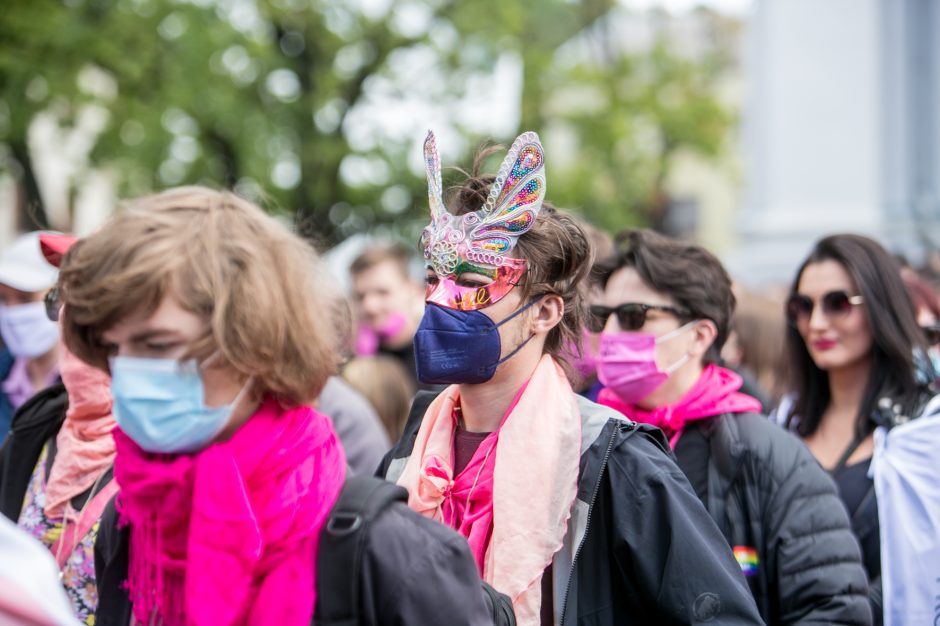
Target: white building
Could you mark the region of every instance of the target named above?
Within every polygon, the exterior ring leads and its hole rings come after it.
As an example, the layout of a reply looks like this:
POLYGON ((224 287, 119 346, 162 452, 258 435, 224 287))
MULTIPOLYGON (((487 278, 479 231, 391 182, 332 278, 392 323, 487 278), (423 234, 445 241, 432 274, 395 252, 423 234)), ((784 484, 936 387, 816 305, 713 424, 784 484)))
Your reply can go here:
POLYGON ((940 3, 935 0, 755 0, 745 56, 748 93, 744 107, 744 194, 736 222, 737 246, 725 257, 731 271, 745 282, 788 281, 814 241, 828 233, 851 231, 870 235, 917 263, 940 243, 940 3))

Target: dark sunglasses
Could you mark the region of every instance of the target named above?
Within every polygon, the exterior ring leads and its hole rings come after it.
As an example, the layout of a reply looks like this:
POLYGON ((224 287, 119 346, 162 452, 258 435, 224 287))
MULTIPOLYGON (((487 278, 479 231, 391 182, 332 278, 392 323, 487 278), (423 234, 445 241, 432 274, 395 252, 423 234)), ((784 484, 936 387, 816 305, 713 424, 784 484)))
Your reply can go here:
MULTIPOLYGON (((864 298, 860 295, 849 296, 845 291, 838 290, 825 293, 820 300, 822 308, 827 317, 839 317, 847 315, 854 306, 860 305, 864 298)), ((811 317, 815 307, 816 302, 807 296, 800 294, 792 294, 786 302, 786 314, 788 322, 793 325, 811 317)))
POLYGON ((663 305, 652 305, 640 303, 625 303, 615 307, 608 307, 601 305, 591 305, 588 324, 590 332, 602 332, 611 314, 616 314, 621 331, 637 331, 645 325, 647 314, 651 310, 671 313, 681 318, 690 316, 692 312, 681 308, 663 305))
POLYGON ((935 346, 940 344, 940 324, 935 324, 933 325, 921 327, 923 333, 929 346, 935 346))
POLYGON ((57 286, 54 286, 46 293, 43 299, 46 314, 49 320, 56 322, 59 320, 59 314, 61 307, 61 302, 59 290, 57 286))

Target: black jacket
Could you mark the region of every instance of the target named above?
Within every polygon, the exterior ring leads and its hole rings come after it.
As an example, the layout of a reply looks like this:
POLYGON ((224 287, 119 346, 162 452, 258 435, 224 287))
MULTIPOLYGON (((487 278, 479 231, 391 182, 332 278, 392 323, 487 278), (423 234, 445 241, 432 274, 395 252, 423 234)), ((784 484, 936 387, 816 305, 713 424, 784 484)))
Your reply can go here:
POLYGON ((689 425, 676 446, 677 459, 730 545, 754 549, 758 557, 757 568, 747 578, 762 615, 768 624, 839 624, 868 625, 872 623, 866 575, 861 563, 859 548, 832 480, 800 441, 759 414, 718 415, 689 425))
MULTIPOLYGON (((577 496, 562 549, 554 556, 552 567, 554 624, 588 626, 646 624, 762 624, 755 603, 727 544, 671 456, 666 440, 658 429, 633 423, 614 411, 579 397, 578 402, 582 420, 582 452, 577 496)), ((402 438, 379 467, 379 474, 393 481, 398 479, 410 453, 429 397, 420 391, 402 438)))
MULTIPOLYGON (((509 607, 509 599, 503 596, 497 599, 483 591, 474 561, 465 540, 453 531, 410 510, 405 503, 395 502, 384 509, 369 526, 362 555, 360 586, 360 626, 446 624, 461 626, 480 626, 493 624, 494 601, 509 607)), ((126 626, 130 623, 131 607, 127 590, 122 587, 128 572, 128 528, 119 528, 113 499, 103 514, 95 549, 95 560, 99 599, 96 618, 97 626, 126 626)))
POLYGON ((68 403, 67 395, 63 384, 57 383, 39 392, 25 403, 16 411, 10 432, 0 449, 0 513, 16 523, 20 515, 29 482, 44 446, 55 437, 64 421, 68 403))

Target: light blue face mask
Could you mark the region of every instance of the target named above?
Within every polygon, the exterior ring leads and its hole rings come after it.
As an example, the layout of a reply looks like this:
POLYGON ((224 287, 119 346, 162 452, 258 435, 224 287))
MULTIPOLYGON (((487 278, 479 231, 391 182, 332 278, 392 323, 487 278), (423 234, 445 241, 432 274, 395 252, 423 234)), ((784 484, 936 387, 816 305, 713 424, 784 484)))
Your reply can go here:
POLYGON ((230 404, 212 408, 204 405, 204 385, 197 360, 181 362, 174 359, 128 357, 111 357, 110 362, 114 417, 122 430, 146 452, 174 454, 195 452, 203 448, 219 435, 229 421, 234 407, 239 403, 249 386, 249 380, 230 404))

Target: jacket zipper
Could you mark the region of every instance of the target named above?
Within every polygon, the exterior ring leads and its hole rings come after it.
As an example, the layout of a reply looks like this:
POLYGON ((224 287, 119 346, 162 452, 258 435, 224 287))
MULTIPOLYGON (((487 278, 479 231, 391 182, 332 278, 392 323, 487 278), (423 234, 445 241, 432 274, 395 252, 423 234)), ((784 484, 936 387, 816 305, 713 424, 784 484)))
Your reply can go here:
POLYGON ((620 431, 620 425, 615 425, 614 431, 611 436, 602 463, 599 477, 593 491, 588 511, 585 527, 585 531, 576 551, 570 569, 568 582, 563 603, 563 607, 559 623, 560 626, 564 626, 568 599, 571 592, 578 558, 590 528, 590 524, 594 505, 596 501, 604 473, 617 435, 620 431))

